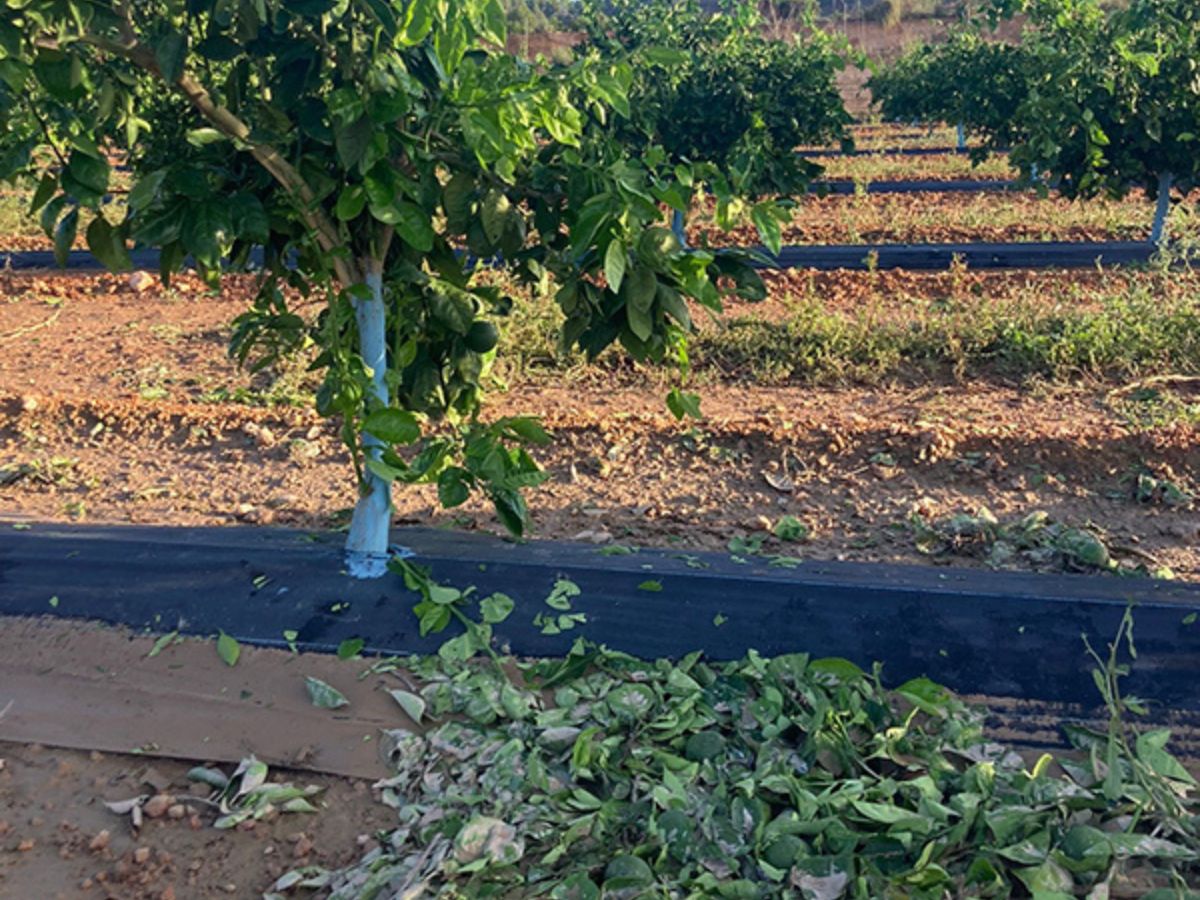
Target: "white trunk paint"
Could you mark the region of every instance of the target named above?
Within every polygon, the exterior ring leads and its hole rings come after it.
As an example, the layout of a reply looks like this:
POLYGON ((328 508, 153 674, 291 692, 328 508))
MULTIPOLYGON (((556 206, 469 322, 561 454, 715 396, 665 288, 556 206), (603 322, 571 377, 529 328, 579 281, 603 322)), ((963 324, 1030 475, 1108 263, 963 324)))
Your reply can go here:
POLYGON ((682 248, 687 249, 688 245, 686 235, 684 214, 678 210, 674 210, 672 218, 672 230, 682 248))
POLYGON ((962 151, 966 149, 966 134, 964 125, 960 123, 956 127, 957 150, 962 151))
MULTIPOLYGON (((369 471, 365 471, 365 490, 355 507, 346 544, 347 573, 356 578, 374 578, 382 576, 387 571, 389 530, 391 514, 390 483, 369 471)), ((371 370, 371 393, 374 399, 386 406, 389 400, 384 375, 386 368, 386 336, 382 276, 378 265, 371 266, 365 281, 371 293, 371 299, 357 299, 353 301, 359 334, 360 353, 365 363, 371 370)), ((362 437, 367 458, 380 459, 384 443, 365 432, 362 437)))
POLYGON ((1170 211, 1170 192, 1174 177, 1170 174, 1164 174, 1159 177, 1157 203, 1155 216, 1150 237, 1150 243, 1156 246, 1160 246, 1165 242, 1167 221, 1170 211))

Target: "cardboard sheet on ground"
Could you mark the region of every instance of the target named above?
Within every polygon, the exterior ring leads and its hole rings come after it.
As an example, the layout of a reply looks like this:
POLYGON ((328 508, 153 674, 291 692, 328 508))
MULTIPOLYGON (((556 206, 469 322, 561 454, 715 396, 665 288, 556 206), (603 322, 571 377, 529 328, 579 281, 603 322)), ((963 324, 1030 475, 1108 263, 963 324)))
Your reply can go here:
POLYGON ((231 667, 219 658, 213 640, 185 639, 149 659, 156 638, 78 622, 6 618, 0 631, 0 726, 0 740, 113 752, 136 752, 191 760, 235 762, 251 753, 272 765, 374 779, 388 774, 379 750, 381 729, 414 727, 375 679, 357 680, 367 663, 320 654, 301 654, 243 646, 237 664, 231 667), (334 711, 313 706, 305 686, 305 676, 313 676, 334 686, 350 700, 350 705, 334 711))

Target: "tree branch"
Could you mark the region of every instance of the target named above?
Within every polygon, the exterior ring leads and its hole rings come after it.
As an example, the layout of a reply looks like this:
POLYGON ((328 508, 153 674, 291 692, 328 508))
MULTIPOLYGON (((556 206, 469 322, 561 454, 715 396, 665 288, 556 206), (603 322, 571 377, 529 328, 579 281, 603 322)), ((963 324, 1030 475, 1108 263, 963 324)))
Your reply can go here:
MULTIPOLYGON (((251 128, 228 109, 216 103, 204 87, 185 72, 173 84, 207 120, 226 136, 244 144, 259 164, 294 196, 299 214, 313 231, 322 249, 331 254, 347 249, 336 227, 324 213, 310 187, 300 174, 275 148, 251 141, 251 128)), ((79 37, 80 41, 98 50, 123 57, 144 70, 168 83, 159 66, 154 52, 135 39, 118 42, 96 35, 85 34, 79 37)), ((356 270, 349 253, 342 257, 333 256, 332 263, 335 274, 344 287, 363 281, 362 274, 356 270)))

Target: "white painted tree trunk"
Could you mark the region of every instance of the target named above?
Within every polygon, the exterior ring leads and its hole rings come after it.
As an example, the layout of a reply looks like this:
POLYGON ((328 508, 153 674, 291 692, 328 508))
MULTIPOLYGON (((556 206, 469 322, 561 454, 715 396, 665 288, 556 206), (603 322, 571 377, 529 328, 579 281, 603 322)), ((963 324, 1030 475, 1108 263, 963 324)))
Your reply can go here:
POLYGON ((1174 177, 1170 174, 1164 174, 1159 177, 1157 203, 1155 216, 1150 237, 1150 243, 1156 246, 1162 245, 1165 241, 1167 234, 1166 227, 1170 209, 1170 192, 1174 177))
MULTIPOLYGON (((386 573, 391 512, 390 484, 369 470, 364 473, 365 486, 354 511, 346 543, 347 572, 354 578, 376 578, 386 573)), ((369 266, 366 283, 371 293, 370 299, 354 299, 354 304, 362 358, 371 371, 371 393, 374 399, 387 406, 389 399, 384 377, 386 370, 386 334, 381 265, 369 266)), ((363 439, 366 457, 379 460, 384 443, 372 435, 364 432, 363 439)))
POLYGON ((956 132, 957 148, 960 152, 967 148, 965 128, 961 123, 956 126, 956 132))
POLYGON ((674 210, 672 218, 672 231, 679 242, 682 248, 687 249, 688 246, 685 228, 685 218, 683 213, 678 210, 674 210))

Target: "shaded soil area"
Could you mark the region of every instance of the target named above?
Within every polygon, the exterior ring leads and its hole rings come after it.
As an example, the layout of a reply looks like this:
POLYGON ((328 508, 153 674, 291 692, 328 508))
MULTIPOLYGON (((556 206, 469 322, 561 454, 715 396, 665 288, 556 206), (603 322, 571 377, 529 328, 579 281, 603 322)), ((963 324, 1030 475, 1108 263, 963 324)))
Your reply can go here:
MULTIPOLYGON (((1169 416, 1153 423, 1132 423, 1110 396, 1112 385, 1028 386, 1000 382, 902 383, 824 388, 715 382, 702 387, 706 420, 696 425, 676 423, 663 406, 667 386, 651 372, 612 366, 595 370, 551 371, 494 396, 487 413, 541 414, 556 440, 536 454, 552 477, 531 495, 536 536, 717 549, 793 514, 810 528, 810 538, 786 552, 812 558, 921 561, 910 519, 915 514, 929 520, 986 507, 1004 520, 1042 509, 1057 521, 1094 528, 1130 563, 1168 566, 1182 577, 1200 577, 1198 522, 1192 503, 1165 503, 1156 495, 1138 498, 1136 475, 1144 473, 1193 492, 1200 462, 1195 417, 1169 416)), ((0 506, 6 513, 40 518, 185 524, 284 523, 306 527, 342 524, 354 496, 349 465, 331 424, 310 411, 303 391, 249 378, 229 363, 224 351, 229 322, 244 306, 247 284, 233 280, 222 296, 207 296, 191 281, 169 292, 134 293, 114 276, 8 276, 0 316, 0 463, 19 473, 0 486, 0 506)), ((397 520, 500 531, 489 509, 476 503, 445 513, 430 488, 397 491, 397 520)), ((981 555, 933 558, 978 566, 981 555)))

